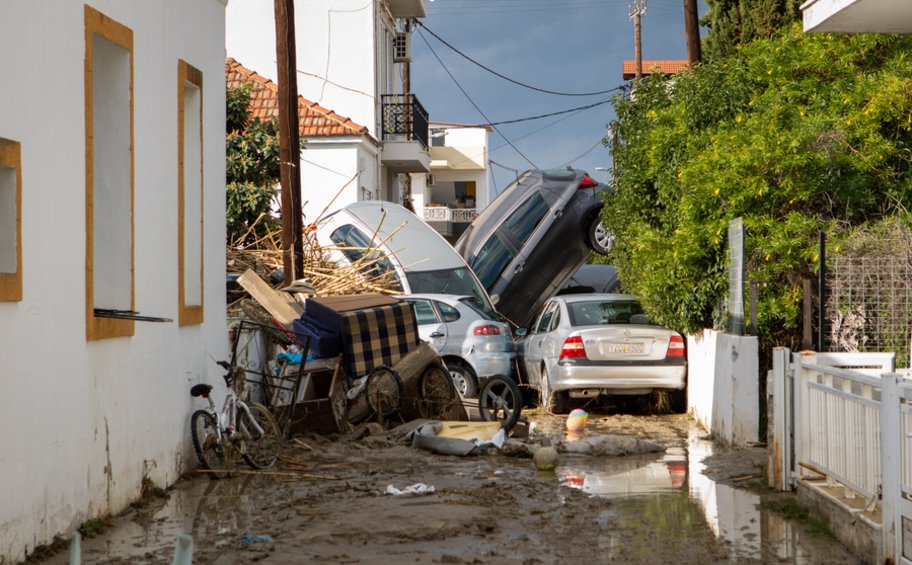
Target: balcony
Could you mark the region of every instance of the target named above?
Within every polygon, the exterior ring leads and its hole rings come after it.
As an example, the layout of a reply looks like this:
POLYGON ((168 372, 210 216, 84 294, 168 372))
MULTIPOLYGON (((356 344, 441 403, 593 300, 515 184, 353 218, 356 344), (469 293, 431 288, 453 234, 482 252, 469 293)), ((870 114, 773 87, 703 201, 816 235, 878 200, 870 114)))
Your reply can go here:
POLYGON ((383 165, 396 173, 419 172, 428 172, 430 168, 430 159, 428 149, 428 114, 414 95, 381 95, 382 117, 382 147, 381 160, 383 165))
POLYGON ((426 206, 422 211, 422 217, 425 222, 446 238, 453 241, 458 238, 478 215, 478 210, 474 208, 453 208, 446 206, 426 206))

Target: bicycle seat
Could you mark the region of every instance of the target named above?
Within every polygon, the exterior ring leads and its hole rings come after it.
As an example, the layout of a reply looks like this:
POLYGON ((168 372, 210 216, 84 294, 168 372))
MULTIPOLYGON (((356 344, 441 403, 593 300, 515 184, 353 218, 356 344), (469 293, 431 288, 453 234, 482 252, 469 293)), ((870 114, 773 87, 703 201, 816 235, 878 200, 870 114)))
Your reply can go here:
POLYGON ((213 388, 213 386, 208 384, 197 384, 192 387, 190 393, 192 397, 207 397, 213 388))

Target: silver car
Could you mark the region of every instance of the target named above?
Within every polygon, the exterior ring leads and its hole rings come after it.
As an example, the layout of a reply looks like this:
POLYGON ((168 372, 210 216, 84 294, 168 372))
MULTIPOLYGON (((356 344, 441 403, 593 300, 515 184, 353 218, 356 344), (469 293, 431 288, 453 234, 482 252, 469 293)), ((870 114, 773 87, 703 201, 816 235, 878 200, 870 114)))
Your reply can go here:
POLYGON ((510 377, 516 354, 510 326, 501 316, 492 310, 484 307, 482 302, 473 296, 461 296, 442 294, 415 294, 396 297, 413 304, 418 324, 419 336, 434 347, 446 363, 457 390, 463 398, 476 396, 481 381, 496 375, 510 377))
POLYGON ((566 407, 567 399, 586 399, 606 395, 633 395, 648 394, 659 388, 678 392, 672 399, 678 403, 683 395, 687 367, 683 337, 676 332, 650 323, 634 296, 622 294, 593 294, 558 295, 548 301, 527 333, 519 346, 520 363, 528 383, 540 388, 543 406, 550 411, 559 412, 566 407))

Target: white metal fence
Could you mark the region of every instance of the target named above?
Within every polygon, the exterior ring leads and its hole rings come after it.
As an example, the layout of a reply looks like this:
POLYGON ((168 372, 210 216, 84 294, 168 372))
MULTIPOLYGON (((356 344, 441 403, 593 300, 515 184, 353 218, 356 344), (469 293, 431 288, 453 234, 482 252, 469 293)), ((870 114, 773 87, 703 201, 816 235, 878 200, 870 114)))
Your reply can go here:
POLYGON ((828 486, 840 485, 865 497, 870 511, 881 505, 883 541, 883 561, 912 565, 912 378, 894 373, 894 353, 791 353, 787 348, 775 348, 773 356, 772 381, 769 388, 772 398, 772 431, 770 487, 788 491, 800 480, 825 478, 828 486))

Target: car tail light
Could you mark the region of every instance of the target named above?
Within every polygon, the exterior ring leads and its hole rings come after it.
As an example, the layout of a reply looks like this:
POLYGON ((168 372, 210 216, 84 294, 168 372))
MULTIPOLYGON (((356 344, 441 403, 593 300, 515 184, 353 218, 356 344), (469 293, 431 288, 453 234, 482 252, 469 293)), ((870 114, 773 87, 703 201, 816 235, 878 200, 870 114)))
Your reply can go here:
POLYGON ((498 326, 490 325, 483 325, 475 327, 473 331, 474 335, 501 335, 501 330, 498 326))
POLYGON ((671 336, 671 337, 666 354, 666 357, 685 357, 685 345, 682 336, 676 334, 671 336))
POLYGON ((579 184, 578 189, 592 188, 598 186, 599 182, 587 175, 583 177, 579 184))
POLYGON ((586 353, 581 336, 571 336, 566 339, 562 347, 560 354, 560 358, 586 358, 586 353))

